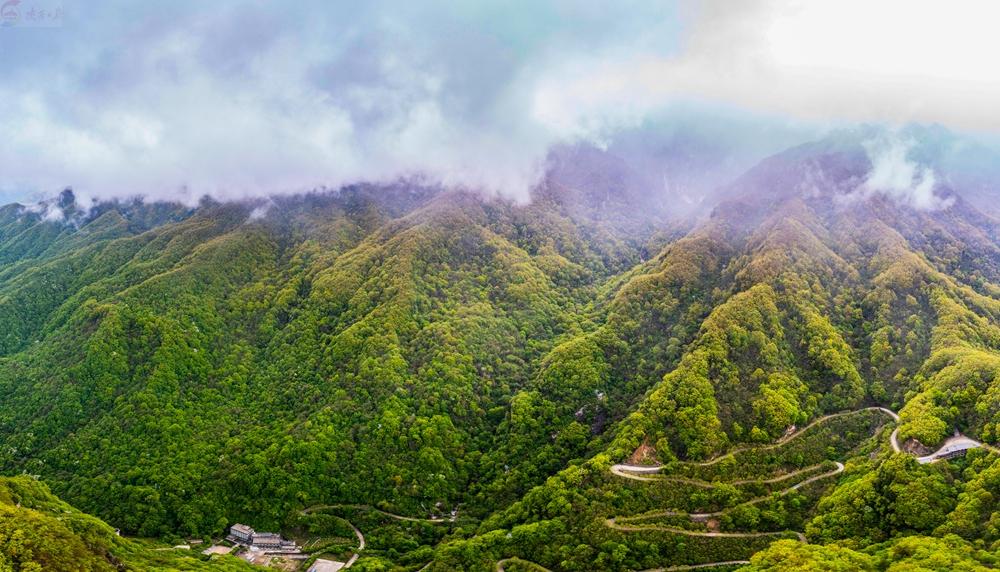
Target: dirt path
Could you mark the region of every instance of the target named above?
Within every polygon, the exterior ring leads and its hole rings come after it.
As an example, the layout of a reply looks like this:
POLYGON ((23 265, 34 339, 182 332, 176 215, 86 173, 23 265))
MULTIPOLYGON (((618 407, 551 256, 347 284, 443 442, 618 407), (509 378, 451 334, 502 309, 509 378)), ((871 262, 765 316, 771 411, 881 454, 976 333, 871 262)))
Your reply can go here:
POLYGON ((358 504, 334 504, 332 505, 318 505, 302 510, 301 514, 308 514, 319 510, 343 508, 348 508, 373 511, 396 520, 411 522, 421 522, 435 524, 440 524, 454 522, 454 519, 438 518, 421 518, 404 516, 391 513, 374 507, 370 505, 358 504))
MULTIPOLYGON (((754 449, 761 450, 770 450, 781 446, 799 437, 807 431, 815 426, 831 419, 866 411, 880 411, 890 416, 893 420, 898 422, 899 418, 895 412, 880 406, 873 406, 860 409, 830 414, 818 418, 802 428, 772 443, 764 445, 746 445, 735 448, 724 454, 704 462, 687 462, 692 465, 702 466, 710 466, 718 463, 741 452, 754 449)), ((646 465, 614 464, 610 469, 613 474, 625 478, 642 481, 648 481, 669 478, 664 476, 658 476, 663 465, 646 465)), ((898 450, 894 441, 894 450, 898 450)))
POLYGON ((691 565, 681 565, 645 570, 641 572, 675 572, 723 566, 732 566, 750 564, 750 560, 730 560, 732 561, 727 561, 707 563, 691 565))
POLYGON ((610 518, 605 520, 605 525, 613 529, 627 532, 660 531, 673 533, 688 536, 731 538, 776 537, 794 535, 802 542, 807 542, 805 535, 801 532, 793 531, 761 532, 710 532, 694 531, 676 527, 655 525, 647 526, 635 526, 617 523, 615 518, 610 518))
POLYGON ((831 419, 866 411, 878 411, 888 414, 895 422, 899 419, 897 414, 886 408, 878 406, 874 406, 855 410, 847 411, 826 415, 816 419, 804 427, 787 436, 781 438, 771 444, 763 445, 750 445, 738 447, 724 454, 704 462, 688 462, 698 466, 710 466, 718 463, 725 459, 743 451, 756 449, 759 450, 768 450, 776 448, 796 439, 815 426, 831 419))
POLYGON ((836 466, 833 470, 811 477, 783 490, 763 496, 754 498, 722 510, 708 513, 688 513, 680 511, 666 510, 628 517, 616 517, 625 520, 646 519, 667 516, 686 516, 696 522, 702 522, 712 518, 721 516, 736 507, 753 505, 771 499, 776 495, 783 496, 801 488, 813 482, 840 474, 845 470, 845 466, 839 462, 835 462, 836 466))
POLYGON ((542 572, 552 572, 552 571, 536 563, 525 560, 515 557, 499 560, 496 564, 496 572, 506 572, 505 564, 515 562, 525 564, 536 568, 542 572))

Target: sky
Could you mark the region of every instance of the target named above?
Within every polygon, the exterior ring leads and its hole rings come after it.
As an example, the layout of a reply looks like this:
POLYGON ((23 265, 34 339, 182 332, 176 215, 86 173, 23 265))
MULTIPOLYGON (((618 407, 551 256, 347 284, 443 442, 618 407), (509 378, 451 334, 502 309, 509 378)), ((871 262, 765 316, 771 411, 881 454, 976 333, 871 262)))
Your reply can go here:
POLYGON ((0 199, 28 201, 70 187, 81 197, 145 196, 194 202, 205 193, 224 199, 418 175, 445 183, 523 199, 544 171, 546 154, 555 145, 580 142, 609 146, 620 133, 701 117, 717 131, 720 115, 731 119, 734 140, 743 127, 767 122, 782 134, 812 134, 831 126, 867 122, 895 124, 917 121, 993 137, 1000 133, 1000 67, 993 61, 1000 50, 1000 3, 990 0, 848 0, 826 1, 760 0, 686 2, 558 0, 508 1, 325 1, 271 2, 0 0, 0 101, 0 199))

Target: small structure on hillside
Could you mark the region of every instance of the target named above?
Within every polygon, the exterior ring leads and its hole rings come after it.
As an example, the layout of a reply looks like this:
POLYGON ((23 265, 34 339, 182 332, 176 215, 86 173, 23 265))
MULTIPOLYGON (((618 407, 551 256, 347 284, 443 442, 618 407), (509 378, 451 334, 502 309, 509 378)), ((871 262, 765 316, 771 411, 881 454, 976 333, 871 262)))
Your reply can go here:
POLYGON ((266 532, 255 532, 251 541, 251 545, 270 553, 276 552, 287 553, 295 553, 299 551, 298 547, 294 541, 284 539, 279 534, 266 532))
POLYGON ((230 527, 230 532, 227 539, 235 543, 251 547, 267 553, 296 554, 300 552, 299 548, 294 541, 284 539, 278 533, 264 532, 259 532, 248 526, 241 524, 235 524, 230 527))
POLYGON ((249 526, 237 523, 231 526, 228 538, 236 543, 249 544, 255 531, 249 526))

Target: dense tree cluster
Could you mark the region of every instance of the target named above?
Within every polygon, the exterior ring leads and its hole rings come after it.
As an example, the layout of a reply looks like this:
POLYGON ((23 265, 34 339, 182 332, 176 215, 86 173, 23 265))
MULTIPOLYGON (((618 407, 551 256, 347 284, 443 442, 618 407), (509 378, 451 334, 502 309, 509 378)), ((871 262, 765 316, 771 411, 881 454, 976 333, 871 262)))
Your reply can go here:
MULTIPOLYGON (((360 505, 406 515, 442 515, 458 509, 464 521, 441 529, 405 529, 364 512, 328 516, 363 520, 377 541, 360 569, 409 569, 433 560, 436 569, 490 569, 510 555, 557 570, 627 569, 747 558, 777 539, 803 532, 821 547, 779 543, 751 564, 759 568, 829 558, 872 570, 922 561, 906 535, 932 535, 944 557, 983 563, 999 541, 994 457, 980 452, 950 463, 920 467, 910 453, 928 452, 957 430, 990 444, 1000 438, 1000 255, 995 225, 963 205, 939 212, 910 212, 876 198, 849 204, 820 192, 802 193, 816 164, 833 165, 844 186, 853 181, 851 158, 832 151, 821 160, 794 154, 765 163, 739 181, 711 217, 681 237, 623 220, 624 210, 572 204, 573 190, 546 188, 527 205, 405 183, 278 199, 264 217, 252 216, 254 204, 204 202, 196 208, 136 202, 103 204, 84 212, 63 195, 68 221, 56 224, 18 206, 0 208, 0 471, 37 475, 64 499, 134 536, 213 537, 237 520, 266 528, 306 529, 301 509, 322 505, 360 505), (628 482, 608 470, 616 462, 664 464, 659 480, 628 482), (889 418, 876 405, 900 411, 899 436, 906 453, 888 453, 889 418), (709 526, 658 512, 719 512, 709 526), (608 526, 614 517, 633 518, 637 531, 608 526), (743 536, 685 535, 710 527, 743 536)), ((52 529, 75 552, 70 532, 52 529)), ((37 551, 25 540, 11 554, 37 551)))

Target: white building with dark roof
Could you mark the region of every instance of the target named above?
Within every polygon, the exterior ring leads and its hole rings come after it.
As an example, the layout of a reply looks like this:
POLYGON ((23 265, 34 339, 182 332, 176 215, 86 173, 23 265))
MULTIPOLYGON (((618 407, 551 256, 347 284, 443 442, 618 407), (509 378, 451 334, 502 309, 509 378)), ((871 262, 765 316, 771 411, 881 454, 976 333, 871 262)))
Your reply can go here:
POLYGON ((251 543, 254 546, 265 550, 281 547, 283 540, 279 534, 267 532, 254 532, 252 536, 251 543))
POLYGON ((255 533, 254 529, 246 525, 237 523, 231 526, 228 538, 236 542, 243 543, 250 543, 255 533))

